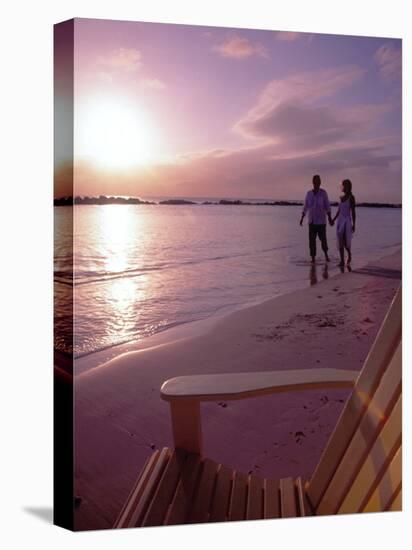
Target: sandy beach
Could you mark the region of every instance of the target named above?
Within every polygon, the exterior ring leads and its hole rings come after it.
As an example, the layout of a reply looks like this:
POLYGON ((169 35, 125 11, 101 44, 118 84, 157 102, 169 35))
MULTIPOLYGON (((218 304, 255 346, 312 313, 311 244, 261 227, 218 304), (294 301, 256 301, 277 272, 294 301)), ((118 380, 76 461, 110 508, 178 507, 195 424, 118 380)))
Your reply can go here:
MULTIPOLYGON (((360 369, 392 299, 401 282, 401 250, 364 267, 354 265, 352 273, 345 272, 320 283, 273 299, 192 328, 188 325, 176 331, 168 331, 159 338, 125 350, 120 346, 111 350, 110 355, 89 357, 76 363, 75 392, 76 490, 79 504, 76 510, 76 529, 111 528, 145 460, 154 449, 172 444, 168 405, 160 399, 159 388, 165 380, 178 375, 319 368, 360 369)), ((272 477, 297 476, 309 477, 313 470, 342 409, 347 390, 330 390, 276 395, 231 402, 206 403, 201 406, 205 455, 241 470, 272 477)))

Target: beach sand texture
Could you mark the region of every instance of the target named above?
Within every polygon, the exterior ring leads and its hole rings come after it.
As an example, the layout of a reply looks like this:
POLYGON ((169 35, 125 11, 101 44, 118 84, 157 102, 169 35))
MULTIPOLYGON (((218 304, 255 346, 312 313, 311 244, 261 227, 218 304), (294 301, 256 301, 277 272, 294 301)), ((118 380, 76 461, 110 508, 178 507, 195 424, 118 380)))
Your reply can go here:
MULTIPOLYGON (((76 470, 75 491, 80 503, 75 512, 75 529, 92 529, 111 528, 146 459, 155 449, 172 444, 168 404, 160 398, 160 386, 165 380, 179 375, 317 368, 360 369, 401 280, 401 250, 363 268, 354 267, 351 273, 340 274, 314 286, 275 298, 259 305, 240 310, 205 326, 205 331, 193 335, 188 326, 190 336, 149 348, 124 353, 75 377, 75 420, 76 470)), ((259 397, 239 401, 202 403, 202 423, 205 455, 242 471, 270 477, 310 476, 342 409, 349 390, 324 390, 259 397)))

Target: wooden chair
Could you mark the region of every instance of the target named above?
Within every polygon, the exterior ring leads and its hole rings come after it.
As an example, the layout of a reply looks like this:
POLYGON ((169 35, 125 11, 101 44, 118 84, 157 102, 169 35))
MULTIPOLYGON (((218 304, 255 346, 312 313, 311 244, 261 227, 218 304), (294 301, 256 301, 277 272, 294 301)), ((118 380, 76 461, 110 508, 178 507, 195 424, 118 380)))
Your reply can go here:
POLYGON ((399 290, 360 372, 325 369, 215 375, 183 376, 166 381, 161 388, 161 397, 170 403, 175 448, 156 451, 148 459, 115 524, 115 528, 236 520, 396 510, 401 510, 401 293, 399 290), (299 478, 267 479, 242 473, 202 456, 200 402, 207 401, 240 399, 272 393, 332 387, 339 388, 354 387, 310 481, 299 478))

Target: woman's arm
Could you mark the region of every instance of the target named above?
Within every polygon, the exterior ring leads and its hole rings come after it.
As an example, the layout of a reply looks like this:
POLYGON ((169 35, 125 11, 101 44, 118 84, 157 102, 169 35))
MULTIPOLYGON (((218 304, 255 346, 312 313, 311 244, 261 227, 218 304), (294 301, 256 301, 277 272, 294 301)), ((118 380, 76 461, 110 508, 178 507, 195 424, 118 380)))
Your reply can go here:
POLYGON ((356 203, 355 198, 352 194, 351 201, 351 205, 352 223, 352 229, 353 233, 355 232, 356 218, 356 203))
POLYGON ((339 214, 340 208, 339 206, 335 215, 332 219, 332 223, 334 223, 338 216, 339 214))

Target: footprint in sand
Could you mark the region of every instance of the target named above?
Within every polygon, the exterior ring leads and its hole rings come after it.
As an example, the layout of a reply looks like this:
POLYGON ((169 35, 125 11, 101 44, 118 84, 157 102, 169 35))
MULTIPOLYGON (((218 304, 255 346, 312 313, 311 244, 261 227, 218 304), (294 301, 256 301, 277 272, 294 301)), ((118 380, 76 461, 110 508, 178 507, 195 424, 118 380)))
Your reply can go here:
POLYGON ((324 320, 317 324, 316 326, 320 328, 331 327, 336 327, 337 325, 336 323, 330 320, 324 320))
POLYGON ((295 441, 297 444, 301 444, 302 441, 306 436, 303 431, 296 431, 294 435, 295 439, 295 441))

